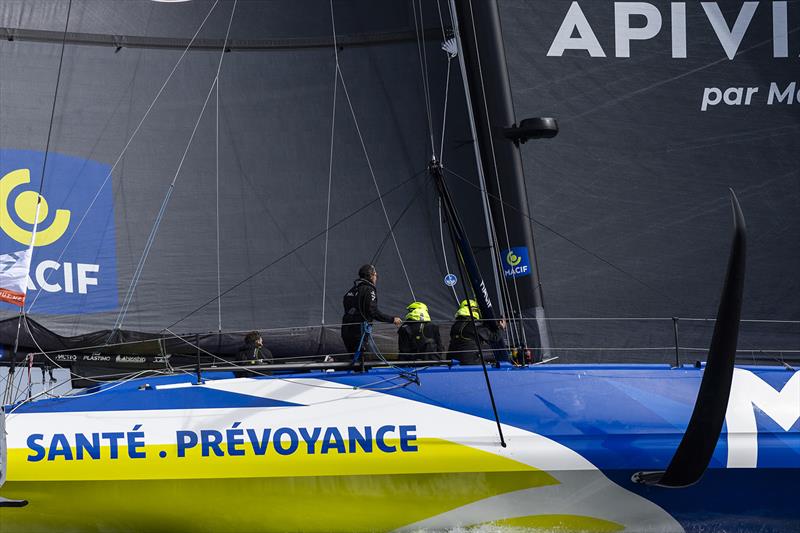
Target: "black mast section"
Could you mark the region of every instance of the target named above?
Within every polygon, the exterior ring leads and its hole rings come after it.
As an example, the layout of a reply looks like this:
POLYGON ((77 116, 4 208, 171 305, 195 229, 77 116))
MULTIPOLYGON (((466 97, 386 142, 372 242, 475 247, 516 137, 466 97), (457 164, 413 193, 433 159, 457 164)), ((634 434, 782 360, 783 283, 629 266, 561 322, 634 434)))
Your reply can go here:
POLYGON ((439 196, 442 202, 443 210, 452 236, 453 244, 459 255, 457 259, 465 266, 471 287, 483 318, 492 329, 497 328, 497 322, 501 317, 496 313, 466 233, 459 218, 443 176, 441 165, 435 160, 430 163, 428 171, 434 180, 439 196))
POLYGON ((536 338, 544 356, 549 353, 549 337, 546 326, 542 293, 535 251, 521 157, 519 146, 506 137, 505 130, 516 125, 498 9, 496 0, 451 0, 457 17, 457 32, 472 106, 483 171, 503 269, 508 286, 507 306, 515 318, 536 318, 536 327, 526 326, 526 334, 529 346, 536 338))

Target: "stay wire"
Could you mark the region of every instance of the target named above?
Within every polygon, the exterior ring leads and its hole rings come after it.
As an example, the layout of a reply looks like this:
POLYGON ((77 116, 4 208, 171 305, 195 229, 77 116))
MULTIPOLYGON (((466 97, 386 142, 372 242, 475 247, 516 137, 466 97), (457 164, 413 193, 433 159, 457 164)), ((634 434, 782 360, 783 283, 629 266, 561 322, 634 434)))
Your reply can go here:
MULTIPOLYGON (((50 146, 51 142, 54 119, 61 77, 66 40, 70 16, 71 12, 72 0, 69 0, 62 40, 58 67, 53 99, 50 116, 43 163, 37 195, 37 199, 33 230, 29 247, 31 255, 35 246, 36 230, 38 225, 47 165, 50 146)), ((14 354, 15 356, 18 345, 20 327, 20 321, 22 321, 25 313, 24 302, 24 298, 22 304, 19 309, 19 314, 17 326, 16 339, 14 345, 14 354)), ((16 356, 12 360, 12 369, 16 362, 16 356)), ((31 257, 27 258, 30 262, 31 257)))
POLYGON ((447 113, 449 95, 449 91, 451 68, 452 59, 448 54, 448 59, 446 72, 445 91, 443 107, 441 134, 440 141, 439 160, 440 164, 444 165, 444 152, 443 152, 446 133, 447 113))
MULTIPOLYGON (((55 262, 60 263, 63 257, 89 213, 95 204, 102 191, 110 179, 114 171, 126 153, 133 140, 136 136, 169 82, 191 47, 213 11, 218 4, 220 0, 215 0, 205 17, 189 42, 183 52, 166 78, 142 117, 109 171, 86 209, 71 234, 58 256, 55 262)), ((38 291, 26 312, 31 312, 31 311, 42 291, 38 291)), ((45 281, 47 283, 55 270, 50 269, 45 275, 45 281)))
MULTIPOLYGON (((175 333, 168 328, 163 329, 168 332, 188 345, 194 348, 198 351, 210 356, 214 359, 236 368, 240 371, 245 371, 260 377, 266 377, 284 382, 311 388, 343 390, 342 385, 332 386, 320 385, 295 381, 291 379, 285 378, 268 373, 261 372, 255 369, 250 368, 246 365, 241 365, 234 361, 230 361, 204 349, 198 345, 193 343, 189 340, 175 333)), ((406 372, 402 369, 392 365, 382 357, 382 361, 386 363, 390 367, 399 371, 399 375, 394 378, 383 378, 371 383, 366 384, 362 386, 353 386, 352 390, 376 390, 369 387, 400 377, 406 372)))
POLYGON ((238 0, 235 0, 231 12, 223 45, 221 50, 215 77, 212 82, 205 99, 173 178, 164 197, 160 210, 155 220, 138 265, 133 276, 114 329, 121 329, 128 310, 148 257, 156 238, 158 230, 165 214, 168 204, 189 151, 211 96, 219 81, 219 76, 225 55, 231 27, 238 0))
POLYGON ((68 8, 66 18, 62 39, 60 55, 54 94, 49 123, 48 132, 40 182, 38 192, 39 196, 38 201, 41 201, 40 197, 42 192, 45 179, 45 175, 51 139, 58 94, 59 90, 67 34, 72 4, 72 0, 69 0, 68 8))
MULTIPOLYGON (((371 177, 377 193, 387 226, 391 229, 391 223, 388 214, 369 155, 350 96, 343 73, 338 62, 338 48, 336 52, 337 59, 336 70, 339 76, 349 108, 353 120, 371 177)), ((412 297, 412 301, 416 301, 415 293, 396 239, 395 233, 392 230, 391 234, 395 249, 412 297)), ((331 0, 331 18, 335 21, 333 6, 333 0, 331 0)))
MULTIPOLYGON (((387 226, 391 229, 391 224, 386 207, 383 201, 383 196, 381 193, 365 144, 346 84, 345 80, 340 69, 338 69, 339 75, 352 117, 354 121, 355 125, 370 174, 377 193, 387 226)), ((412 301, 416 301, 415 294, 401 253, 397 241, 394 231, 392 231, 391 235, 397 255, 409 288, 412 297, 412 301)))
MULTIPOLYGON (((470 304, 470 295, 469 286, 464 275, 464 260, 462 255, 458 254, 456 260, 466 298, 469 315, 474 334, 479 355, 490 401, 497 427, 501 445, 504 449, 507 445, 505 441, 499 416, 489 376, 482 346, 481 338, 478 332, 476 322, 472 312, 472 307, 470 304)), ((448 225, 451 237, 453 243, 457 242, 454 228, 450 225, 448 225)))
POLYGON ((417 44, 423 90, 425 102, 426 114, 428 130, 430 138, 432 155, 436 157, 431 106, 430 89, 428 74, 424 37, 424 22, 422 18, 422 5, 421 0, 419 0, 419 21, 417 15, 417 0, 412 0, 412 9, 414 13, 414 19, 417 44))
POLYGON ((444 142, 446 134, 446 126, 448 111, 449 91, 451 75, 452 59, 459 54, 457 43, 454 52, 447 45, 457 39, 448 40, 445 30, 441 8, 439 0, 437 0, 437 7, 439 16, 439 20, 442 34, 442 40, 441 49, 447 54, 447 64, 444 91, 444 98, 442 112, 442 121, 439 151, 439 161, 442 165, 444 161, 444 142))
MULTIPOLYGON (((442 210, 442 202, 441 198, 438 198, 438 221, 440 237, 440 240, 446 275, 451 274, 447 258, 447 254, 444 239, 444 227, 445 223, 443 219, 442 210)), ((450 286, 457 306, 459 303, 455 284, 450 286)))
MULTIPOLYGON (((444 20, 442 12, 440 0, 436 0, 436 3, 442 36, 442 40, 445 41, 447 40, 447 36, 445 31, 444 20)), ((448 6, 449 8, 449 1, 448 6)))
MULTIPOLYGON (((263 267, 239 281, 221 293, 221 296, 224 296, 255 277, 259 275, 274 265, 295 253, 315 240, 325 234, 326 230, 322 230, 286 252, 263 267)), ((381 201, 381 197, 378 197, 363 205, 354 211, 340 219, 327 229, 333 229, 369 207, 375 203, 381 201)), ((215 301, 215 297, 196 308, 168 326, 168 328, 173 327, 215 301)), ((426 169, 413 175, 390 189, 382 195, 385 196, 394 192, 408 183, 420 175, 428 170, 426 169)))
MULTIPOLYGON (((218 331, 222 332, 222 299, 219 295, 221 288, 220 232, 219 189, 219 136, 220 86, 219 77, 221 69, 222 58, 221 56, 215 79, 216 91, 216 109, 215 132, 216 168, 216 178, 215 182, 216 190, 216 245, 217 277, 218 331)), ((234 13, 236 9, 238 0, 234 0, 234 4, 232 8, 225 39, 223 47, 223 55, 225 55, 234 13)))
MULTIPOLYGON (((472 0, 468 1, 470 12, 470 21, 473 31, 473 42, 475 47, 478 70, 478 76, 481 86, 481 96, 486 123, 491 124, 486 96, 486 92, 480 56, 480 49, 475 28, 474 11, 472 7, 472 0)), ((494 175, 500 200, 501 210, 501 216, 505 238, 509 246, 511 245, 508 229, 508 224, 502 194, 502 188, 500 184, 499 174, 493 136, 489 134, 489 142, 491 151, 492 163, 494 170, 494 175)), ((512 277, 512 283, 514 290, 518 316, 523 317, 521 302, 516 277, 512 277)), ((527 340, 524 326, 522 332, 523 340, 526 347, 527 345, 527 340)), ((499 248, 496 254, 500 255, 499 248)))
MULTIPOLYGON (((448 228, 456 255, 456 262, 458 266, 460 275, 464 284, 468 299, 472 298, 477 299, 474 293, 474 287, 473 290, 473 294, 470 296, 469 286, 466 285, 466 281, 463 276, 462 264, 464 264, 464 259, 463 255, 456 245, 455 229, 452 225, 448 223, 448 228)), ((507 328, 503 330, 503 334, 505 334, 506 346, 514 346, 514 339, 512 333, 511 328, 507 328)), ((453 287, 457 305, 459 301, 454 287, 453 287)), ((457 214, 453 214, 456 219, 453 224, 458 224, 457 219, 457 214)), ((500 320, 502 320, 502 310, 500 320)))
POLYGON ((423 187, 418 187, 417 191, 411 198, 394 222, 391 227, 382 240, 375 253, 371 259, 370 264, 375 265, 391 235, 391 233, 400 222, 413 205, 420 197, 424 191, 423 187))
MULTIPOLYGON (((450 53, 445 50, 447 57, 447 65, 445 83, 445 89, 442 116, 442 122, 439 155, 439 161, 440 165, 444 165, 444 144, 446 136, 446 125, 448 113, 449 91, 452 61, 452 57, 450 53)), ((450 270, 448 262, 446 248, 444 240, 444 226, 442 210, 442 201, 439 197, 437 201, 438 220, 440 241, 442 253, 446 274, 450 275, 450 270)), ((436 0, 437 8, 442 36, 443 45, 447 40, 440 0, 436 0)), ((459 302, 455 284, 450 286, 457 306, 459 302)))
MULTIPOLYGON (((70 368, 63 367, 51 358, 49 357, 48 352, 45 352, 36 340, 30 327, 27 316, 24 321, 27 332, 38 351, 42 355, 56 368, 61 369, 68 370, 72 376, 84 380, 90 381, 101 384, 109 382, 105 380, 100 380, 77 374, 70 368)), ((14 398, 15 407, 11 412, 15 411, 20 406, 30 402, 43 395, 47 395, 57 388, 65 386, 67 382, 62 382, 57 385, 51 387, 18 404, 16 400, 19 394, 14 398)), ((122 381, 125 381, 135 378, 144 373, 155 372, 159 371, 149 369, 134 373, 116 374, 120 376, 129 376, 129 378, 122 381)), ((105 377, 112 377, 115 375, 112 374, 105 377)), ((70 399, 79 396, 69 396, 70 399)), ((105 376, 95 376, 98 377, 103 377, 105 376)))
MULTIPOLYGON (((445 89, 442 116, 442 122, 439 152, 439 160, 440 164, 444 165, 444 145, 446 130, 446 124, 448 112, 449 86, 450 86, 451 68, 453 56, 446 50, 444 50, 447 55, 447 64, 445 82, 445 89)), ((447 36, 445 30, 440 1, 436 0, 437 7, 442 35, 442 47, 447 41, 447 36)))
POLYGON ((332 104, 331 130, 330 139, 328 184, 326 210, 324 257, 323 268, 323 280, 321 314, 321 324, 325 325, 325 306, 327 286, 328 249, 329 243, 330 216, 331 206, 332 181, 334 154, 336 111, 338 91, 339 64, 338 51, 338 47, 333 9, 333 0, 331 0, 330 5, 335 65, 334 68, 334 82, 332 104))
MULTIPOLYGON (((456 52, 461 70, 461 75, 468 113, 470 117, 470 129, 473 136, 473 146, 478 175, 481 185, 480 191, 486 191, 486 179, 482 165, 482 156, 477 143, 477 135, 475 120, 475 110, 471 102, 470 90, 466 78, 466 64, 463 54, 459 53, 463 45, 459 31, 459 25, 455 9, 454 0, 449 0, 448 5, 456 47, 456 52)), ((504 315, 506 303, 512 304, 507 281, 502 274, 503 270, 502 261, 496 245, 499 241, 491 212, 489 197, 484 192, 481 196, 484 208, 484 217, 490 245, 492 258, 491 264, 498 293, 498 303, 501 311, 504 315)), ((507 330, 507 335, 514 331, 516 324, 507 330)), ((512 310, 508 312, 513 315, 512 310)))
POLYGON ((324 252, 323 275, 322 307, 321 318, 321 324, 325 324, 325 306, 327 282, 328 250, 329 242, 330 215, 331 207, 332 179, 334 152, 334 146, 336 111, 336 106, 338 83, 338 71, 335 70, 331 127, 328 185, 326 211, 326 227, 324 252))
POLYGON ((220 220, 219 197, 219 106, 220 102, 219 95, 219 83, 217 79, 215 95, 216 99, 215 128, 215 147, 216 165, 215 184, 216 200, 215 204, 216 224, 216 255, 217 277, 218 331, 222 332, 222 312, 221 303, 222 299, 219 295, 221 291, 221 271, 220 248, 220 220))
MULTIPOLYGON (((563 234, 546 224, 529 215, 525 214, 515 206, 511 204, 505 204, 510 209, 516 211, 521 215, 537 225, 548 231, 617 271, 632 279, 644 287, 676 304, 682 304, 662 291, 650 285, 629 272, 618 266, 563 234)), ((455 172, 447 168, 443 167, 445 171, 462 181, 479 190, 481 188, 466 178, 455 172)), ((484 192, 492 198, 502 202, 498 197, 486 191, 484 192)))

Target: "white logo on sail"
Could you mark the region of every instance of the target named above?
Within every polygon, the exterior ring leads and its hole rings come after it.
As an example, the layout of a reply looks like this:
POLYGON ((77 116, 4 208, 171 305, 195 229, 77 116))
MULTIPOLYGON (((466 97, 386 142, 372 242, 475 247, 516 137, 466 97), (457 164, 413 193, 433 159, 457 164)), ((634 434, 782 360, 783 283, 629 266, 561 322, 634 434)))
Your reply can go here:
POLYGON ((727 468, 756 468, 758 457, 758 431, 755 410, 757 408, 772 419, 785 431, 789 431, 800 418, 800 371, 794 373, 781 390, 777 390, 750 371, 735 368, 726 417, 728 451, 727 468))

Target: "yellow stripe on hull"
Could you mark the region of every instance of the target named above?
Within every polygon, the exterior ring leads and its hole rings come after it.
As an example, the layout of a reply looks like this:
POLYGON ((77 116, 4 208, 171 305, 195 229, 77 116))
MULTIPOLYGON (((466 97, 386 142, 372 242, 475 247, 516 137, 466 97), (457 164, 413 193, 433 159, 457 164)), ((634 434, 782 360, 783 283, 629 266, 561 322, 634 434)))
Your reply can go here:
POLYGON ((543 531, 561 533, 582 533, 586 532, 597 533, 615 533, 625 530, 624 526, 611 521, 590 517, 575 515, 533 515, 495 521, 482 525, 490 525, 508 529, 516 528, 526 531, 543 531))
POLYGON ((389 531, 485 498, 513 491, 553 484, 555 479, 541 471, 513 472, 327 476, 161 480, 97 481, 7 482, 1 490, 4 497, 30 501, 26 508, 0 508, 1 533, 71 531, 174 532, 192 532, 389 531))

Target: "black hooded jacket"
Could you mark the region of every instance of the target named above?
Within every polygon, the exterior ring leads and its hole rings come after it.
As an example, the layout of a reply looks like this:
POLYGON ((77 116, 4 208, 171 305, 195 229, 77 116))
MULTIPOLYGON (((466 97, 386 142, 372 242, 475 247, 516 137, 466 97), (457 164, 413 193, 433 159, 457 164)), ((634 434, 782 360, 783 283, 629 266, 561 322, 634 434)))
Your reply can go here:
MULTIPOLYGON (((449 355, 463 364, 480 364, 480 359, 478 345, 479 341, 482 345, 499 340, 502 338, 498 329, 493 329, 480 321, 476 321, 474 325, 469 317, 458 317, 452 326, 450 334, 449 355)), ((493 353, 487 350, 484 355, 487 362, 495 362, 495 357, 493 353)))
POLYGON ((272 352, 265 347, 259 347, 254 343, 245 343, 244 347, 237 353, 237 361, 254 363, 255 361, 260 360, 268 364, 272 364, 274 362, 272 352))
POLYGON ((354 281, 353 287, 344 295, 343 300, 344 314, 342 320, 342 324, 353 324, 365 322, 372 322, 376 320, 381 322, 392 323, 394 318, 381 312, 378 308, 376 288, 369 280, 361 278, 354 281))
POLYGON ((443 350, 439 327, 431 322, 413 321, 405 321, 398 330, 398 340, 399 356, 400 360, 411 360, 420 359, 414 354, 423 354, 420 358, 427 359, 441 359, 441 354, 443 350))
POLYGON ((361 323, 377 321, 389 323, 393 323, 393 317, 383 313, 378 309, 376 287, 368 280, 360 278, 355 281, 353 286, 343 297, 344 314, 342 318, 341 335, 347 351, 353 353, 357 349, 361 334, 361 323))

